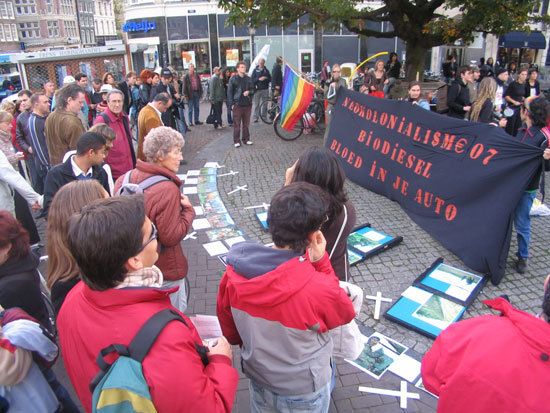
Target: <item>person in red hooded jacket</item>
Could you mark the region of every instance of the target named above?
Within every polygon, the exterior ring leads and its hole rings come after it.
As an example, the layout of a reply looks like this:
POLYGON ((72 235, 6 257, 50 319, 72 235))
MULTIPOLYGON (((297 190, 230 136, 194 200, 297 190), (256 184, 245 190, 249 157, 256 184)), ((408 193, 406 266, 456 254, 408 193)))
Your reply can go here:
MULTIPOLYGON (((68 247, 81 271, 81 281, 68 293, 57 320, 60 343, 67 372, 86 412, 92 412, 92 395, 89 384, 99 370, 96 360, 100 351, 114 343, 128 346, 140 328, 155 314, 166 309, 176 310, 171 306, 169 294, 176 289, 162 289, 163 273, 155 264, 157 258, 158 234, 155 227, 146 215, 143 194, 119 196, 94 202, 70 218, 68 228, 68 247)), ((216 343, 204 344, 192 322, 183 313, 177 312, 186 322, 172 321, 164 327, 142 363, 143 375, 149 387, 152 401, 158 413, 214 412, 231 412, 238 382, 238 373, 232 366, 232 351, 225 337, 218 337, 216 343), (204 364, 198 351, 206 351, 208 362, 204 364)), ((109 364, 115 360, 114 354, 109 354, 104 358, 109 364)))
POLYGON ((542 311, 537 317, 516 309, 505 299, 501 297, 493 300, 485 300, 484 303, 502 314, 480 316, 453 324, 439 334, 432 347, 422 360, 422 380, 426 389, 439 396, 438 412, 447 413, 484 413, 491 412, 508 413, 531 412, 550 412, 546 393, 550 375, 550 299, 549 276, 546 280, 542 311))

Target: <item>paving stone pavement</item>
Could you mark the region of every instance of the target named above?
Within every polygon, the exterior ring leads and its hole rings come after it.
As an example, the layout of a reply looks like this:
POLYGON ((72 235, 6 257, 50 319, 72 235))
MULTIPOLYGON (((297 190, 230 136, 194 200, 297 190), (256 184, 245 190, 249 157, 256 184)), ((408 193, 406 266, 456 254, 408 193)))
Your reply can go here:
MULTIPOLYGON (((318 135, 305 135, 292 142, 281 141, 274 133, 272 127, 261 123, 251 123, 251 136, 254 146, 232 147, 232 129, 223 129, 220 137, 198 150, 186 169, 196 169, 208 161, 216 161, 225 166, 220 173, 238 170, 238 174, 218 178, 218 190, 229 212, 247 239, 263 243, 270 243, 270 238, 254 217, 254 210, 244 210, 245 207, 269 202, 273 194, 283 185, 286 168, 292 165, 302 151, 313 145, 322 145, 322 137, 318 135), (232 189, 246 184, 249 190, 227 195, 232 189)), ((459 259, 442 246, 410 219, 398 204, 348 181, 345 187, 357 210, 357 224, 370 222, 374 228, 393 236, 401 235, 404 239, 401 244, 351 268, 352 281, 362 287, 366 294, 374 294, 378 291, 394 300, 438 257, 443 257, 445 263, 469 270, 459 259)), ((533 314, 539 313, 544 279, 549 272, 548 257, 549 248, 545 242, 550 235, 547 217, 535 217, 532 221, 531 257, 528 274, 520 275, 513 270, 514 254, 508 256, 506 277, 498 287, 488 283, 462 318, 467 318, 491 313, 481 302, 506 293, 515 306, 533 314)), ((345 362, 337 363, 336 381, 331 403, 330 412, 401 412, 398 398, 360 393, 357 386, 362 385, 398 390, 400 378, 387 371, 379 382, 345 362)), ((184 252, 189 260, 191 291, 188 313, 215 314, 217 287, 224 269, 219 260, 208 256, 201 244, 208 241, 203 231, 199 231, 198 239, 183 242, 184 252)), ((357 321, 402 343, 422 356, 431 348, 432 340, 381 317, 379 321, 373 319, 374 304, 365 302, 357 321)), ((409 384, 409 391, 420 393, 420 401, 409 400, 408 412, 436 412, 437 399, 409 384)), ((241 374, 233 411, 244 413, 250 411, 249 402, 248 379, 241 374)), ((240 356, 238 347, 234 347, 234 366, 240 370, 240 356)), ((511 251, 515 251, 517 246, 514 232, 511 251)), ((198 197, 192 196, 193 203, 198 205, 198 197)), ((391 305, 383 303, 383 312, 391 305)))
MULTIPOLYGON (((292 142, 284 142, 275 135, 272 127, 261 123, 251 123, 251 138, 255 145, 235 149, 232 144, 232 128, 226 127, 216 130, 210 125, 195 126, 187 136, 183 154, 188 163, 181 168, 179 172, 202 167, 206 161, 216 161, 225 166, 220 172, 239 171, 237 175, 218 178, 218 191, 229 212, 247 239, 263 243, 270 243, 270 238, 254 217, 254 210, 245 210, 244 207, 268 203, 275 192, 283 185, 286 168, 293 164, 303 150, 313 145, 322 145, 322 137, 318 135, 305 135, 292 142), (249 190, 227 195, 232 189, 246 184, 249 190)), ((357 209, 357 224, 370 222, 373 227, 393 236, 403 235, 404 241, 392 249, 367 260, 351 269, 352 281, 363 288, 366 294, 374 294, 378 291, 394 300, 438 257, 443 257, 446 263, 468 270, 459 259, 443 247, 410 219, 398 204, 348 181, 346 187, 350 199, 357 209)), ((504 281, 497 287, 488 283, 465 314, 465 318, 491 313, 480 301, 507 293, 515 307, 534 314, 539 313, 544 279, 549 272, 548 259, 549 248, 544 240, 550 239, 549 217, 535 217, 532 221, 531 257, 528 274, 520 275, 513 270, 514 257, 511 253, 507 260, 508 268, 504 281)), ((357 387, 361 385, 398 390, 400 379, 388 371, 378 381, 345 362, 337 363, 335 386, 332 396, 330 412, 402 412, 398 398, 360 393, 357 387)), ((203 230, 198 232, 197 240, 187 240, 182 243, 185 254, 189 262, 190 299, 187 314, 216 314, 216 300, 218 287, 224 268, 219 260, 208 255, 201 243, 209 242, 203 230)), ((379 321, 373 319, 374 307, 373 303, 365 302, 357 321, 365 326, 393 338, 416 352, 419 358, 425 354, 432 344, 432 340, 381 317, 379 321)), ((410 400, 406 411, 427 413, 436 411, 437 399, 409 384, 408 391, 420 393, 420 400, 410 400)), ((250 412, 248 380, 241 372, 233 412, 243 413, 250 412)), ((56 367, 56 372, 66 387, 73 391, 59 361, 56 367)), ((238 347, 233 347, 234 365, 240 372, 240 355, 238 347)), ((203 103, 200 110, 203 117, 209 112, 209 105, 203 103)), ((517 246, 514 232, 510 251, 514 252, 517 246)), ((197 195, 191 195, 192 204, 199 205, 197 195)), ((39 220, 39 227, 42 235, 44 231, 43 220, 39 220)), ((389 304, 382 303, 382 313, 389 308, 389 304)))

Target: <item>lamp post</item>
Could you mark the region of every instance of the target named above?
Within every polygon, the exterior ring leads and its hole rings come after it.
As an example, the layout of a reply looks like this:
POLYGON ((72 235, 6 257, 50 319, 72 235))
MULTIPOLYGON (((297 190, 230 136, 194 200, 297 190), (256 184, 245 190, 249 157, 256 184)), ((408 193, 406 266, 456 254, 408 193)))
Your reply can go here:
POLYGON ((254 27, 249 26, 249 32, 251 39, 251 64, 254 59, 255 57, 255 35, 256 31, 254 27))

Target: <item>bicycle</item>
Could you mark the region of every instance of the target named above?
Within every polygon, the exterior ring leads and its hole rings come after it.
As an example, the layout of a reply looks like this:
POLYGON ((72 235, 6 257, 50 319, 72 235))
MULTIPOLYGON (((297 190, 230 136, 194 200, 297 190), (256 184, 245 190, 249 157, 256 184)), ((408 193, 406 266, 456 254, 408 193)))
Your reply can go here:
POLYGON ((274 119, 280 112, 280 108, 278 96, 272 94, 270 98, 262 103, 259 108, 260 117, 263 122, 267 124, 273 124, 274 119))
POLYGON ((293 129, 289 131, 283 128, 280 123, 280 113, 278 113, 274 119, 273 125, 276 135, 286 141, 291 141, 296 139, 302 135, 306 131, 309 133, 315 133, 316 131, 323 132, 326 126, 325 121, 324 100, 315 97, 304 114, 295 125, 293 129))

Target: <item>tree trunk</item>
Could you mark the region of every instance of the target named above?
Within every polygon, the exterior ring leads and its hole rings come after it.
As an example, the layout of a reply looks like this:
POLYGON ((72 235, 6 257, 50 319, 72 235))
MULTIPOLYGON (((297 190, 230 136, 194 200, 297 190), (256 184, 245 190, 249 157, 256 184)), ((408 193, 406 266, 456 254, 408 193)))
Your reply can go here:
POLYGON ((409 81, 414 81, 414 80, 422 82, 424 73, 424 60, 427 49, 425 46, 408 41, 406 45, 406 80, 409 81))

